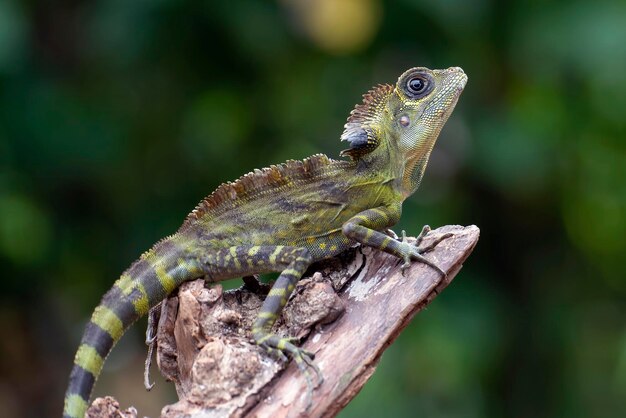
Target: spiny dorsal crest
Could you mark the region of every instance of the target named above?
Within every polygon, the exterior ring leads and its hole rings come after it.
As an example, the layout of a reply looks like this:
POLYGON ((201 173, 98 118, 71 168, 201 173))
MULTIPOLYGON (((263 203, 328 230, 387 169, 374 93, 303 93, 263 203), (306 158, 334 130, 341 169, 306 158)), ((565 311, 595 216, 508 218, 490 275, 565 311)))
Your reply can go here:
POLYGON ((344 156, 348 156, 353 159, 357 159, 361 156, 374 150, 380 144, 380 117, 387 104, 387 99, 394 90, 393 86, 386 84, 382 84, 375 87, 363 95, 363 102, 359 104, 352 110, 344 127, 344 131, 341 136, 341 141, 348 141, 351 147, 342 151, 340 155, 344 156))
POLYGON ((273 189, 288 184, 294 180, 309 176, 322 167, 330 165, 332 160, 323 154, 317 154, 302 160, 289 160, 284 163, 261 169, 256 169, 233 182, 223 183, 210 195, 203 199, 187 217, 182 226, 185 226, 209 213, 215 213, 234 206, 251 194, 273 189))

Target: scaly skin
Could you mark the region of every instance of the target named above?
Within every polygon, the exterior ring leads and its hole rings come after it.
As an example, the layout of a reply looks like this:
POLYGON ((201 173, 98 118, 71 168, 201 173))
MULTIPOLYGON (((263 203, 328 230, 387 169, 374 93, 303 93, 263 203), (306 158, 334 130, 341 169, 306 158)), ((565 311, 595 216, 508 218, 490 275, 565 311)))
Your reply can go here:
POLYGON ((417 189, 438 135, 451 113, 468 79, 460 68, 433 71, 423 68, 413 68, 402 74, 395 86, 380 85, 364 95, 363 103, 356 106, 346 124, 342 138, 351 146, 341 154, 351 158, 347 161, 332 160, 323 155, 316 155, 302 161, 292 161, 248 174, 235 182, 223 185, 198 205, 175 234, 159 242, 124 272, 94 311, 76 354, 64 405, 64 418, 83 418, 93 387, 109 352, 130 325, 169 295, 183 282, 203 277, 210 282, 269 272, 280 272, 253 325, 252 334, 257 344, 282 356, 290 355, 309 379, 306 364, 314 368, 311 354, 295 346, 290 338, 282 338, 270 332, 271 328, 301 276, 312 262, 335 256, 355 243, 371 246, 400 258, 406 267, 411 261, 419 260, 437 268, 422 256, 423 249, 390 237, 384 232, 399 220, 403 201, 417 189))

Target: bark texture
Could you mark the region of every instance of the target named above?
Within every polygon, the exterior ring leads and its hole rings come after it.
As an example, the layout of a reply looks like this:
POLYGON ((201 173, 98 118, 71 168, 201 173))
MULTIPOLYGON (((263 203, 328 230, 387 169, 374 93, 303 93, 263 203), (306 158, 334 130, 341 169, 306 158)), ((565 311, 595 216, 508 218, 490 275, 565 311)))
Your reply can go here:
MULTIPOLYGON (((241 289, 224 291, 220 284, 207 284, 202 280, 185 283, 174 296, 163 302, 157 336, 157 362, 162 374, 175 383, 180 402, 163 407, 161 418, 187 417, 192 418, 223 417, 333 417, 356 395, 375 370, 382 353, 408 324, 412 318, 441 292, 458 272, 478 241, 479 229, 475 226, 446 226, 429 232, 420 246, 426 246, 443 233, 453 234, 424 255, 448 273, 445 278, 429 266, 416 262, 402 274, 399 259, 366 247, 357 247, 333 259, 313 265, 299 284, 273 330, 279 334, 299 337, 302 347, 313 353, 324 380, 308 395, 306 380, 295 364, 270 357, 252 342, 249 331, 269 286, 257 285, 249 278, 241 289)), ((89 418, 133 417, 137 414, 132 408, 122 412, 114 398, 97 398, 87 414, 89 418)))

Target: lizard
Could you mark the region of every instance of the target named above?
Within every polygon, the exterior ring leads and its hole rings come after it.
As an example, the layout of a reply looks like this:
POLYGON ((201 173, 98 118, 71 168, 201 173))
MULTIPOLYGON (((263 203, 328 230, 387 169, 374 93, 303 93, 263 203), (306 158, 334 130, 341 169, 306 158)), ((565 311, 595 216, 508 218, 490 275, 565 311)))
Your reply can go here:
MULTIPOLYGON (((407 241, 405 235, 400 240, 388 231, 401 217, 403 202, 417 190, 438 136, 453 110, 467 82, 467 75, 458 66, 438 71, 416 66, 403 72, 395 84, 380 84, 369 90, 351 112, 340 139, 349 145, 340 154, 344 159, 334 160, 321 153, 302 160, 291 160, 246 174, 235 181, 222 184, 188 215, 176 233, 159 241, 130 266, 103 297, 87 324, 75 357, 64 401, 63 418, 83 418, 95 383, 112 348, 130 326, 169 295, 183 282, 199 278, 211 283, 234 278, 272 272, 280 273, 263 302, 251 329, 252 339, 264 349, 281 357, 289 356, 303 372, 308 373, 308 366, 320 374, 313 361, 313 354, 295 345, 295 339, 274 334, 271 329, 294 289, 296 283, 312 263, 332 257, 357 244, 366 245, 398 257, 404 270, 414 261, 423 262, 445 275, 441 269, 423 255, 427 250, 407 241)), ((426 226, 420 236, 429 231, 426 226)), ((435 245, 447 236, 435 240, 435 245)))

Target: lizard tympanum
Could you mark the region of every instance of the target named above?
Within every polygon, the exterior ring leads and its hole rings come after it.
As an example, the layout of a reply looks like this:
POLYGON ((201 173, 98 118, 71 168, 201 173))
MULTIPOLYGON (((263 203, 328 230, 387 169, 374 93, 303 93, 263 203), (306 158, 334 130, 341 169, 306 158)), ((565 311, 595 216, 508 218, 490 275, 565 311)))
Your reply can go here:
POLYGON ((461 68, 455 67, 444 70, 434 70, 418 67, 405 71, 394 85, 378 85, 363 96, 363 100, 350 114, 341 137, 350 146, 340 154, 347 160, 334 160, 320 154, 298 161, 290 161, 246 174, 234 182, 223 184, 193 210, 176 233, 158 242, 127 269, 104 296, 87 325, 75 358, 65 398, 63 417, 84 418, 93 387, 108 354, 130 325, 169 295, 183 282, 198 278, 211 282, 269 272, 280 272, 262 306, 251 331, 252 337, 258 345, 281 356, 289 355, 306 374, 308 365, 317 370, 312 360, 312 354, 296 346, 293 339, 272 334, 271 329, 299 279, 313 262, 332 257, 358 243, 392 254, 404 262, 403 270, 413 261, 423 262, 444 273, 424 256, 426 249, 388 235, 385 231, 399 220, 403 201, 418 188, 437 137, 454 108, 468 78, 461 68))

